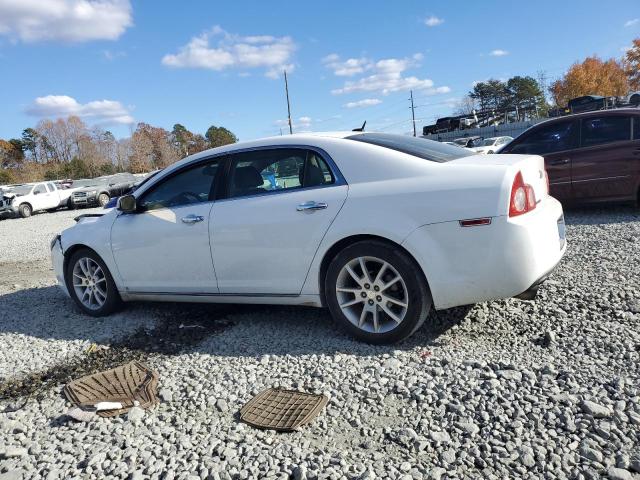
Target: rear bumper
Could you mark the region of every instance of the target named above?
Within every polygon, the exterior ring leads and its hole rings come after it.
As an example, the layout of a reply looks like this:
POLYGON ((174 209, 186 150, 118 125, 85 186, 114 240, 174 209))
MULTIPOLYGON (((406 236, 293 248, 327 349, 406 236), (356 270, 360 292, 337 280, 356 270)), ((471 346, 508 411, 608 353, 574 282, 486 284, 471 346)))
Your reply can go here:
POLYGON ((55 274, 58 286, 66 294, 64 295, 70 296, 66 286, 64 275, 64 255, 61 244, 60 237, 59 235, 52 241, 51 248, 51 254, 52 264, 55 274))
POLYGON ((548 196, 535 210, 519 217, 510 218, 506 216, 492 217, 490 225, 463 228, 457 221, 428 225, 418 228, 402 244, 412 253, 422 268, 429 283, 435 307, 440 309, 498 299, 513 297, 522 294, 541 282, 556 268, 566 250, 566 243, 561 237, 564 230, 563 212, 560 202, 548 196))

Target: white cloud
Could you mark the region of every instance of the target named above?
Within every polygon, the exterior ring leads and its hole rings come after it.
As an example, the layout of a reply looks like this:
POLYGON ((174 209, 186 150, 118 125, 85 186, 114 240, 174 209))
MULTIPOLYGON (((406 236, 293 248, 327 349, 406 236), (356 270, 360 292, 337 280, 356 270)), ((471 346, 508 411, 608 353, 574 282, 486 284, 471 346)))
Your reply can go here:
POLYGON ((432 27, 440 25, 444 23, 444 19, 442 19, 432 15, 424 19, 424 23, 429 27, 432 27))
POLYGON ((336 76, 351 76, 356 75, 372 68, 374 65, 372 61, 366 58, 352 58, 342 61, 338 54, 330 54, 322 60, 326 67, 330 68, 336 76))
POLYGON ((103 54, 106 60, 112 61, 116 60, 118 58, 126 57, 126 52, 122 51, 117 51, 105 50, 104 49, 103 54))
POLYGON ((498 56, 496 57, 505 56, 509 54, 509 52, 508 51, 501 49, 494 49, 496 50, 492 50, 489 54, 491 56, 498 56))
POLYGON ((13 41, 33 42, 50 40, 68 42, 81 42, 93 40, 117 40, 127 28, 132 25, 132 10, 129 0, 0 0, 0 34, 8 37, 13 41))
POLYGON ((296 46, 290 36, 276 37, 267 35, 253 36, 241 36, 228 33, 218 26, 214 26, 211 30, 191 39, 188 44, 180 48, 178 53, 165 55, 162 59, 162 65, 177 68, 200 68, 218 71, 233 68, 247 69, 258 68, 266 68, 265 74, 271 78, 277 78, 285 68, 289 72, 293 70, 294 66, 290 61, 296 46))
POLYGON ((357 108, 377 105, 382 103, 383 102, 379 99, 375 98, 369 98, 357 101, 349 102, 343 105, 346 108, 357 108))
MULTIPOLYGON (((297 119, 292 119, 292 128, 294 131, 294 133, 302 133, 311 131, 314 122, 312 118, 308 116, 302 116, 297 119)), ((274 122, 276 126, 282 128, 283 131, 288 131, 288 119, 279 119, 274 122)))
POLYGON ((94 123, 107 125, 120 124, 132 124, 134 120, 130 113, 129 109, 123 106, 120 102, 111 100, 97 100, 82 104, 72 97, 64 95, 50 95, 36 98, 33 102, 26 110, 27 114, 38 117, 66 117, 74 115, 94 123))
MULTIPOLYGON (((385 95, 393 92, 413 89, 420 90, 425 94, 429 94, 446 93, 450 91, 449 87, 434 87, 434 82, 430 79, 421 79, 414 76, 403 77, 405 70, 418 66, 418 62, 424 58, 422 54, 418 53, 408 58, 393 58, 383 59, 376 62, 371 61, 369 67, 364 70, 371 70, 372 73, 357 80, 345 82, 342 87, 331 91, 335 95, 358 92, 379 92, 385 95)), ((336 56, 331 62, 340 62, 339 57, 336 56)))
POLYGON ((639 23, 640 22, 640 18, 634 18, 636 19, 627 20, 629 21, 625 22, 624 27, 630 27, 635 25, 639 23))

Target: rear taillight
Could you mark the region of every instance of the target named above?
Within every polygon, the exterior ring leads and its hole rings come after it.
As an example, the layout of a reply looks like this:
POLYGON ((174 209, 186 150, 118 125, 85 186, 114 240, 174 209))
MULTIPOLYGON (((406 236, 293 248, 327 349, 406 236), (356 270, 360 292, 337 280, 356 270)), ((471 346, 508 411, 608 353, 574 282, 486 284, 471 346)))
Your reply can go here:
POLYGON ((509 210, 509 217, 517 216, 528 212, 536 208, 536 200, 533 188, 529 185, 524 183, 521 172, 518 172, 515 176, 511 191, 509 210))

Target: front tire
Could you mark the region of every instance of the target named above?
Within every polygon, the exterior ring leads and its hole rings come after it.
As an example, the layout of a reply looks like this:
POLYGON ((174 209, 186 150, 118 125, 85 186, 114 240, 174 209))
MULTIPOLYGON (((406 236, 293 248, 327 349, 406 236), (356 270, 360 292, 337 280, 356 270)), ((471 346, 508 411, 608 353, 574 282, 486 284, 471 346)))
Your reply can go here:
POLYGON ((121 306, 122 302, 114 281, 106 265, 96 253, 88 249, 82 249, 75 252, 68 261, 65 276, 67 288, 76 305, 85 313, 91 316, 98 317, 109 315, 115 311, 121 306))
POLYGON ((28 204, 21 204, 18 209, 20 217, 25 218, 29 218, 32 214, 32 209, 30 205, 28 204))
POLYGON ((347 247, 335 256, 329 265, 325 280, 325 292, 326 302, 335 321, 359 340, 375 344, 388 344, 398 342, 412 335, 423 324, 433 304, 426 280, 421 270, 409 256, 398 248, 384 242, 374 240, 358 242, 347 247))
POLYGON ((97 200, 100 207, 103 207, 109 202, 110 198, 108 194, 106 193, 100 193, 98 196, 97 200))

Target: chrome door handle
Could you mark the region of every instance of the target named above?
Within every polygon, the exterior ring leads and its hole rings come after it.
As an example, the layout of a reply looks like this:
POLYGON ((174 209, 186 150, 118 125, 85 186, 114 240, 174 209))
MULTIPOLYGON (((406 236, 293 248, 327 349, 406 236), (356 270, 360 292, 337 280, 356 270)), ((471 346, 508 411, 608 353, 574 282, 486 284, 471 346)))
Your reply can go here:
POLYGON ((323 202, 308 201, 300 204, 297 207, 297 211, 301 211, 316 210, 325 209, 327 208, 327 204, 323 202))
POLYGON ((554 160, 549 162, 550 165, 564 165, 569 163, 571 159, 567 158, 563 158, 563 159, 554 160))
POLYGON ((191 214, 181 219, 183 223, 190 224, 194 224, 200 222, 204 220, 204 218, 205 217, 197 215, 191 214))

